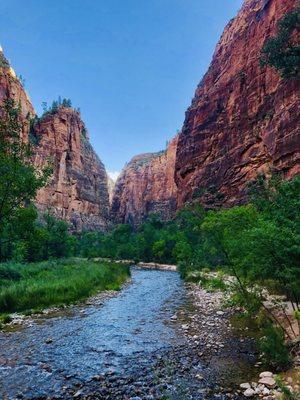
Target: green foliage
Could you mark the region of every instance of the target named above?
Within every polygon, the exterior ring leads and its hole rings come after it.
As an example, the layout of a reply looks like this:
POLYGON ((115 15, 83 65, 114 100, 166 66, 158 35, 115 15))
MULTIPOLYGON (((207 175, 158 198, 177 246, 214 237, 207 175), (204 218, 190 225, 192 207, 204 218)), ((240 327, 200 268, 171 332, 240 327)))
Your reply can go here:
POLYGON ((4 315, 0 315, 0 326, 1 328, 1 324, 6 324, 11 322, 12 320, 11 316, 8 314, 2 314, 4 315))
POLYGON ((293 393, 284 383, 280 376, 276 376, 275 378, 277 386, 281 389, 282 395, 281 399, 284 400, 299 400, 300 394, 299 392, 297 392, 293 393))
POLYGON ((16 108, 13 101, 7 100, 2 109, 2 117, 0 121, 0 214, 0 224, 10 219, 24 202, 29 202, 35 195, 37 190, 44 185, 49 174, 48 168, 42 171, 36 170, 32 163, 30 158, 32 154, 31 148, 29 144, 25 143, 21 140, 22 132, 22 124, 20 121, 20 110, 16 108))
POLYGON ((39 263, 23 264, 1 264, 2 276, 8 277, 0 280, 0 313, 18 312, 22 312, 33 309, 39 309, 50 306, 70 303, 90 296, 100 290, 118 290, 121 284, 126 280, 129 275, 129 268, 118 264, 88 261, 81 259, 63 259, 39 263), (18 274, 18 279, 10 279, 12 275, 12 270, 18 274))
POLYGON ((261 64, 271 66, 278 70, 282 77, 287 78, 300 76, 300 47, 299 43, 294 43, 293 39, 293 33, 300 29, 300 9, 297 9, 286 14, 281 20, 278 25, 278 35, 269 39, 265 44, 262 50, 261 60, 261 64))
POLYGON ((52 258, 68 257, 76 254, 78 245, 78 240, 76 236, 72 235, 68 232, 68 224, 64 221, 55 219, 52 215, 48 214, 41 215, 38 220, 38 214, 34 206, 30 206, 23 208, 19 208, 9 223, 3 227, 1 236, 2 244, 1 248, 2 260, 11 260, 18 262, 40 261, 52 258))
MULTIPOLYGON (((16 106, 12 100, 7 100, 1 108, 2 116, 0 122, 0 260, 2 256, 1 251, 3 244, 3 236, 5 231, 9 231, 8 225, 11 224, 23 207, 28 205, 35 196, 38 189, 44 185, 51 171, 48 165, 42 170, 37 170, 33 165, 31 160, 32 152, 30 143, 25 143, 21 140, 23 127, 20 116, 20 109, 16 106)), ((21 254, 21 248, 15 252, 21 254)), ((6 237, 6 241, 9 241, 9 237, 6 237)))
POLYGON ((43 117, 46 115, 50 114, 54 114, 61 108, 72 108, 72 104, 71 99, 66 98, 62 98, 59 95, 58 100, 54 100, 49 108, 47 102, 42 102, 43 115, 41 116, 43 117))
POLYGON ((200 285, 205 289, 209 291, 217 291, 215 290, 225 291, 227 290, 227 286, 225 282, 220 277, 216 276, 211 276, 210 271, 204 270, 200 271, 196 271, 190 272, 186 275, 185 279, 187 282, 191 282, 196 283, 200 285))
POLYGON ((29 142, 30 142, 32 146, 37 146, 40 142, 41 137, 37 135, 36 130, 36 125, 40 119, 36 116, 35 115, 32 119, 29 114, 27 118, 29 122, 29 142))
POLYGON ((12 265, 8 264, 0 264, 0 286, 2 281, 18 281, 21 279, 21 275, 19 271, 12 265))
POLYGON ((271 324, 268 324, 266 328, 264 328, 263 332, 263 336, 260 342, 260 348, 262 352, 263 356, 263 361, 267 366, 271 366, 277 369, 284 369, 288 367, 290 363, 289 353, 285 344, 283 330, 271 324))

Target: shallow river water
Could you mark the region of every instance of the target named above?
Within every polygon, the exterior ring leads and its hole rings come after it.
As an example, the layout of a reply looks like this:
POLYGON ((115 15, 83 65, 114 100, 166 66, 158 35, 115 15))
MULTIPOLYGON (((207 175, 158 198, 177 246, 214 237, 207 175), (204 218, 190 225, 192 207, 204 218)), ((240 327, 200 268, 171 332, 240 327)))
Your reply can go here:
POLYGON ((21 328, 13 332, 0 332, 0 398, 13 399, 22 394, 25 398, 34 398, 45 395, 52 396, 60 392, 67 379, 88 380, 103 371, 122 372, 128 358, 137 355, 140 361, 157 350, 177 345, 184 340, 170 324, 166 323, 184 301, 185 289, 177 273, 164 271, 140 270, 132 268, 132 283, 127 286, 116 296, 105 301, 103 305, 89 305, 79 306, 48 318, 37 317, 30 326, 21 328))
POLYGON ((254 371, 253 365, 255 360, 251 342, 234 333, 229 326, 231 311, 221 312, 213 305, 219 295, 202 292, 199 288, 186 287, 176 272, 153 270, 142 270, 132 267, 132 281, 114 295, 101 294, 83 303, 53 312, 49 315, 40 315, 26 320, 24 324, 7 328, 5 332, 0 332, 0 399, 71 400, 170 400, 240 399, 240 393, 232 394, 237 383, 249 378, 254 371))

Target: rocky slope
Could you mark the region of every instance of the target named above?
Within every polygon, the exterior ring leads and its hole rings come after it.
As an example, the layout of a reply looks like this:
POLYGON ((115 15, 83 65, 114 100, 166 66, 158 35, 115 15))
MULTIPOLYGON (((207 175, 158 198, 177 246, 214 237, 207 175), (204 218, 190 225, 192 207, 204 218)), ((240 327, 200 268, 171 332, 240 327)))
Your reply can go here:
POLYGON ((96 229, 105 230, 108 222, 109 202, 108 198, 107 175, 104 167, 89 142, 87 132, 78 112, 70 108, 60 107, 56 112, 50 113, 41 118, 34 126, 30 128, 30 121, 36 114, 32 105, 21 83, 8 63, 0 48, 0 105, 6 99, 14 99, 16 104, 20 104, 22 118, 24 122, 23 141, 34 139, 35 144, 34 149, 35 153, 33 161, 38 168, 50 162, 53 169, 53 174, 47 186, 38 191, 36 203, 39 210, 44 211, 48 210, 59 218, 70 221, 72 229, 79 231, 83 229, 92 230, 96 229))
POLYGON ((171 217, 176 209, 176 186, 174 180, 174 168, 177 143, 177 136, 169 144, 167 150, 162 152, 142 154, 134 157, 123 170, 115 185, 111 208, 111 214, 112 220, 116 223, 131 223, 136 226, 145 219, 150 213, 159 213, 163 219, 167 219, 171 217))
POLYGON ((285 13, 291 10, 299 3, 295 0, 247 0, 236 18, 228 24, 215 51, 210 67, 197 89, 191 105, 187 111, 182 131, 179 136, 175 170, 175 179, 178 186, 178 208, 186 202, 197 198, 207 206, 216 205, 231 205, 246 201, 246 185, 260 173, 270 174, 271 171, 279 171, 288 179, 300 171, 299 155, 300 145, 299 120, 299 81, 293 80, 283 81, 274 69, 260 67, 260 52, 267 38, 275 34, 277 23, 285 13))

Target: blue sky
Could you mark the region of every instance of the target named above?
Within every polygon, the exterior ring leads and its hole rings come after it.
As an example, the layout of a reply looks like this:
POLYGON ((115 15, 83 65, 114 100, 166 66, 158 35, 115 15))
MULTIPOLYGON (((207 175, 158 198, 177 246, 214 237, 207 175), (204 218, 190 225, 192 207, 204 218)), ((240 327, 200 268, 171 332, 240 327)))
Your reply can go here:
POLYGON ((126 161, 136 154, 163 149, 167 140, 173 137, 182 126, 185 111, 193 96, 196 86, 207 69, 215 46, 227 22, 235 15, 242 4, 242 0, 45 0, 11 0, 0 4, 0 43, 17 73, 25 77, 25 86, 36 109, 40 114, 42 101, 50 103, 60 95, 71 99, 74 106, 79 107, 90 134, 92 144, 109 171, 120 171, 126 161))

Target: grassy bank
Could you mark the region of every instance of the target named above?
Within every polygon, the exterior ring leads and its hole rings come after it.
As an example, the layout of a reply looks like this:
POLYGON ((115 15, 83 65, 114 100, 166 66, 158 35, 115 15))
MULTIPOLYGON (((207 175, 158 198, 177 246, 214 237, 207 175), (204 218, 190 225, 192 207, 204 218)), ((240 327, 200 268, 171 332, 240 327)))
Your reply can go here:
POLYGON ((107 262, 102 262, 90 261, 83 259, 70 258, 66 259, 54 260, 36 263, 22 264, 10 263, 0 264, 0 314, 5 314, 15 312, 24 312, 54 306, 71 303, 88 297, 99 291, 108 290, 119 290, 122 284, 130 275, 129 267, 107 262))

